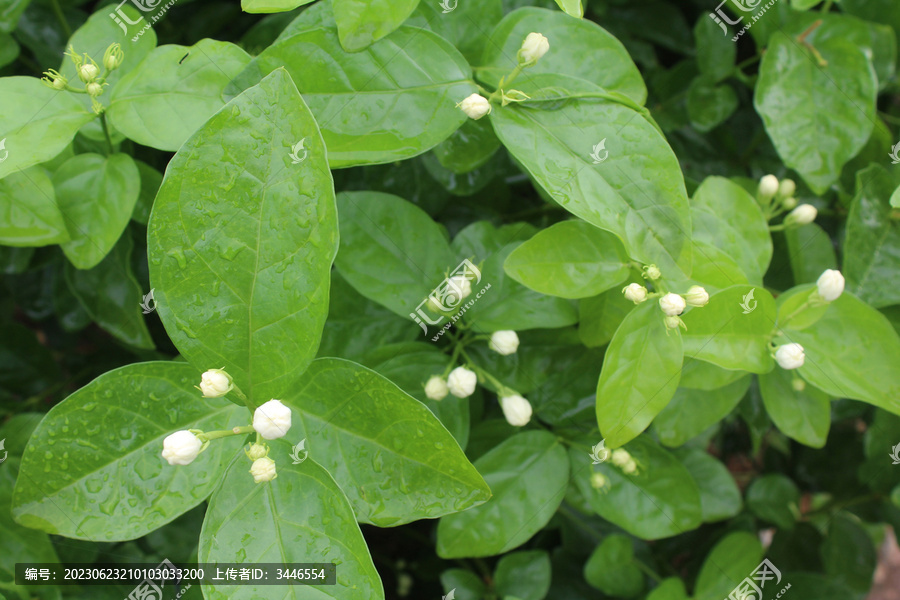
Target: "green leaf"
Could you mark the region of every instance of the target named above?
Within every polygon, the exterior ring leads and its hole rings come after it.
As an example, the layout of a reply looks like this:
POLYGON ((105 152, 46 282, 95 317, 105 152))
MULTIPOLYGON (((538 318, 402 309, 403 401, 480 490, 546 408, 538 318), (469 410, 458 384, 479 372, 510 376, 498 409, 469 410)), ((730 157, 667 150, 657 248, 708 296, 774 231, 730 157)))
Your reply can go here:
POLYGON ((140 306, 142 301, 143 293, 132 271, 131 264, 131 257, 134 244, 130 235, 126 233, 107 256, 95 267, 87 271, 78 270, 67 263, 65 270, 66 282, 74 295, 95 322, 125 343, 139 348, 152 349, 154 344, 146 325, 140 306))
POLYGON ((0 180, 0 241, 5 246, 27 247, 42 246, 61 243, 70 239, 61 213, 57 205, 53 185, 45 170, 40 167, 34 167, 29 169, 12 173, 0 180))
POLYGON ((446 139, 435 147, 433 151, 435 156, 443 167, 457 174, 468 173, 484 165, 496 152, 500 148, 500 143, 493 131, 488 119, 474 120, 469 119, 446 139))
POLYGON ((488 44, 491 31, 503 17, 503 0, 480 0, 476 2, 461 2, 457 0, 433 1, 420 2, 406 24, 430 29, 453 44, 463 55, 470 64, 475 65, 480 64, 484 48, 488 44))
POLYGON ((865 594, 869 592, 878 560, 877 551, 867 531, 854 515, 838 514, 830 520, 826 537, 820 548, 824 569, 832 583, 844 586, 859 594, 865 594))
POLYGON ((134 160, 139 172, 141 184, 140 193, 133 212, 131 216, 133 220, 146 226, 149 219, 150 212, 163 179, 163 175, 158 171, 149 165, 139 160, 134 160))
POLYGON ((96 115, 84 109, 72 94, 58 91, 48 87, 34 77, 0 77, 0 94, 3 98, 4 109, 0 114, 0 135, 5 151, 0 150, 0 154, 7 154, 0 164, 0 178, 53 158, 63 151, 83 125, 94 119, 96 115))
POLYGON ((746 492, 746 504, 751 513, 766 522, 772 523, 781 528, 788 530, 793 528, 799 512, 798 504, 800 499, 800 492, 795 483, 786 476, 778 474, 761 476, 752 482, 746 492))
POLYGON ((426 407, 377 373, 351 362, 337 359, 320 359, 313 362, 301 381, 283 398, 295 413, 293 437, 308 439, 309 454, 335 477, 351 502, 358 520, 380 526, 398 525, 422 518, 435 518, 479 504, 490 498, 490 490, 449 433, 426 407))
MULTIPOLYGON (((787 244, 787 249, 795 284, 814 283, 826 269, 837 269, 838 266, 833 243, 829 235, 818 225, 813 222, 804 226, 787 229, 784 233, 787 244)), ((850 248, 845 245, 845 265, 850 259, 850 248)))
POLYGON ((683 287, 687 288, 691 285, 702 285, 710 295, 734 285, 748 283, 748 277, 732 255, 712 244, 695 240, 693 244, 693 265, 691 278, 684 282, 683 287))
POLYGON ((494 576, 494 588, 500 596, 514 596, 523 600, 542 600, 546 597, 550 587, 551 577, 551 565, 548 553, 541 550, 534 550, 511 553, 503 557, 498 561, 494 576))
POLYGON ((679 386, 687 388, 709 391, 721 388, 744 377, 747 373, 737 370, 727 370, 707 362, 698 360, 685 361, 682 370, 682 374, 679 386))
POLYGON ((589 453, 581 449, 570 448, 569 454, 575 483, 594 511, 602 517, 641 539, 652 540, 674 536, 694 529, 700 525, 702 516, 700 495, 697 486, 689 472, 677 458, 646 436, 641 436, 629 443, 627 449, 639 466, 636 474, 626 475, 608 461, 593 466, 589 453), (594 472, 601 472, 607 479, 609 484, 599 489, 592 488, 590 475, 594 472))
POLYGON ((443 558, 490 556, 506 552, 521 545, 546 525, 562 501, 569 481, 569 468, 565 451, 554 435, 542 431, 531 431, 515 434, 475 461, 476 467, 490 487, 493 497, 484 504, 462 512, 443 517, 439 522, 437 533, 437 554, 443 558))
POLYGON ((636 438, 668 403, 677 389, 683 357, 682 339, 678 332, 668 331, 663 321, 663 316, 655 301, 647 301, 634 309, 625 319, 616 332, 605 355, 596 393, 596 411, 599 427, 608 448, 616 448, 636 438))
POLYGON ((815 598, 819 600, 852 600, 860 596, 839 583, 831 582, 830 577, 812 573, 791 573, 789 584, 791 595, 795 594, 803 598, 815 598))
POLYGON ((251 13, 277 13, 290 11, 314 1, 315 0, 241 0, 241 7, 244 12, 251 13))
POLYGON ((217 111, 225 104, 224 89, 250 62, 251 57, 235 44, 204 39, 193 46, 167 45, 156 48, 113 89, 107 114, 112 125, 127 137, 141 144, 166 151, 177 151, 185 141, 217 111))
POLYGON ((581 0, 555 0, 558 6, 567 14, 580 19, 584 14, 584 7, 581 0))
MULTIPOLYGON (((742 501, 741 494, 733 477, 724 464, 703 450, 696 448, 683 448, 673 451, 692 476, 699 490, 701 503, 703 521, 708 523, 723 520, 736 516, 742 508, 742 501)), ((703 410, 699 407, 692 407, 692 411, 703 410)))
POLYGON ((626 300, 620 288, 613 288, 598 296, 584 299, 579 302, 579 318, 578 333, 581 340, 587 347, 599 347, 609 343, 621 323, 634 307, 633 301, 626 300))
POLYGON ((584 567, 584 577, 589 584, 609 596, 630 598, 639 595, 644 589, 644 574, 634 560, 634 552, 631 538, 621 534, 613 534, 604 538, 591 554, 584 567))
POLYGON ((853 200, 846 223, 846 239, 844 243, 844 274, 847 280, 847 289, 865 302, 876 308, 900 303, 900 290, 896 284, 900 278, 900 220, 891 217, 896 210, 889 202, 899 183, 895 176, 879 165, 873 165, 857 173, 857 193, 853 200))
POLYGON ((53 182, 56 192, 58 205, 64 217, 71 240, 60 245, 70 262, 80 269, 90 269, 99 264, 111 250, 126 228, 140 192, 140 174, 130 155, 119 153, 106 157, 97 154, 87 153, 77 155, 63 163, 53 175, 53 182))
POLYGON ((364 49, 393 32, 406 20, 419 4, 419 0, 333 0, 334 15, 342 47, 349 52, 357 52, 364 49))
POLYGON ((178 429, 216 430, 247 424, 247 411, 221 399, 203 399, 194 386, 200 374, 188 364, 173 362, 136 363, 105 373, 52 408, 33 434, 26 448, 13 498, 13 516, 21 525, 72 538, 99 541, 118 541, 138 538, 164 525, 205 500, 219 482, 220 475, 236 447, 233 440, 218 440, 188 466, 170 466, 160 457, 163 439, 178 429))
POLYGON ((627 278, 629 271, 629 261, 620 242, 616 237, 585 222, 573 220, 559 223, 541 231, 535 236, 515 249, 504 262, 504 270, 509 276, 529 288, 544 294, 574 299, 594 296, 620 284, 627 278))
POLYGON ((737 51, 737 45, 729 39, 727 35, 723 36, 720 28, 715 21, 704 14, 698 21, 693 31, 696 47, 696 59, 700 72, 710 78, 716 83, 729 77, 734 70, 737 51))
MULTIPOLYGON (((539 32, 549 39, 550 49, 537 63, 519 76, 522 81, 541 74, 559 74, 580 78, 610 91, 619 92, 641 105, 646 99, 647 91, 640 73, 622 43, 606 30, 590 20, 573 20, 566 14, 540 8, 526 7, 511 12, 495 28, 485 49, 478 75, 479 79, 493 87, 516 66, 516 55, 527 35, 532 32, 539 32), (596 57, 603 55, 603 68, 597 68, 596 57)), ((591 145, 600 142, 598 137, 591 145)))
POLYGON ((651 123, 630 107, 611 100, 571 100, 559 110, 544 110, 515 106, 494 109, 490 116, 497 135, 509 151, 549 194, 565 209, 602 229, 612 232, 622 240, 629 255, 646 264, 655 263, 667 278, 689 273, 691 264, 690 215, 682 173, 675 156, 665 139, 651 123), (607 149, 598 149, 599 165, 592 156, 592 149, 605 140, 607 149), (630 140, 627 153, 618 143, 625 139, 630 140))
POLYGON ((716 248, 735 260, 752 283, 761 283, 772 257, 773 248, 767 222, 759 205, 753 197, 740 186, 723 177, 707 177, 693 194, 691 208, 694 238, 716 248))
POLYGON ((476 598, 482 598, 487 591, 487 587, 478 575, 470 571, 462 569, 449 569, 441 573, 440 578, 443 589, 449 594, 449 592, 455 590, 455 594, 460 594, 465 593, 470 596, 464 596, 460 595, 460 600, 462 600, 467 597, 476 598))
POLYGON ((693 597, 696 600, 720 600, 728 597, 736 586, 755 571, 763 556, 763 548, 758 538, 751 533, 740 531, 728 534, 716 544, 705 560, 698 576, 693 597))
POLYGON ((770 35, 768 48, 761 61, 759 77, 755 92, 755 107, 763 119, 767 131, 785 165, 797 171, 815 193, 821 194, 839 177, 842 166, 862 149, 871 133, 875 120, 877 79, 873 68, 861 47, 841 39, 833 38, 815 42, 815 47, 828 66, 820 66, 811 51, 781 31, 770 35), (822 134, 821 123, 830 123, 829 133, 822 134))
POLYGON ((737 110, 739 103, 737 95, 733 88, 727 84, 717 84, 712 80, 702 76, 695 79, 690 86, 686 100, 687 109, 692 124, 698 131, 706 133, 714 129, 728 119, 737 110))
POLYGON ((647 597, 646 600, 690 600, 686 592, 683 581, 677 577, 672 577, 664 579, 647 597))
POLYGON ((303 97, 319 123, 328 151, 328 160, 332 168, 385 163, 406 159, 427 151, 445 139, 466 120, 466 115, 455 104, 477 90, 471 80, 471 69, 456 49, 448 42, 433 33, 404 25, 388 37, 357 53, 349 54, 339 45, 337 30, 332 27, 319 27, 280 40, 268 48, 251 63, 243 77, 254 78, 284 66, 303 93, 303 97))
POLYGON ((760 393, 768 413, 775 425, 787 436, 809 446, 816 448, 824 448, 831 422, 831 408, 829 395, 811 385, 806 385, 804 381, 787 370, 777 368, 766 374, 759 376, 760 393), (793 387, 795 380, 805 388, 799 391, 793 387))
POLYGON ((403 317, 409 317, 428 296, 441 279, 464 258, 452 256, 443 228, 435 222, 421 209, 397 196, 376 192, 342 192, 337 198, 340 221, 340 249, 335 263, 339 272, 357 291, 403 317))
POLYGON ((885 316, 850 294, 846 292, 828 306, 824 316, 811 327, 789 333, 789 341, 801 344, 805 351, 805 363, 799 370, 800 375, 810 383, 833 397, 854 399, 873 404, 895 414, 900 414, 900 372, 895 368, 900 362, 900 338, 885 316))
POLYGON ((315 355, 327 311, 331 265, 337 249, 338 236, 332 179, 326 163, 324 145, 314 120, 286 72, 281 69, 230 102, 189 139, 170 162, 147 228, 150 277, 158 306, 157 311, 169 335, 184 357, 202 369, 224 366, 240 388, 258 404, 291 391, 315 355), (299 140, 304 140, 305 161, 293 165, 291 155, 299 140), (210 231, 210 222, 218 223, 214 236, 210 231))
MULTIPOLYGON (((309 457, 300 464, 292 464, 290 444, 281 439, 270 443, 270 456, 277 464, 277 477, 270 482, 256 484, 249 472, 251 464, 242 451, 236 454, 209 503, 200 537, 198 556, 200 562, 231 562, 248 564, 268 562, 291 563, 332 562, 337 565, 337 585, 320 588, 316 586, 292 586, 284 594, 293 600, 313 600, 325 596, 339 600, 349 600, 364 596, 373 600, 384 600, 384 591, 367 546, 347 498, 326 470, 309 457)), ((273 587, 252 585, 204 585, 204 597, 210 600, 246 600, 269 596, 273 587)))
POLYGON ((735 285, 711 295, 709 302, 705 307, 692 309, 681 317, 688 329, 682 333, 685 357, 700 359, 730 370, 740 369, 756 373, 766 373, 773 367, 773 361, 769 353, 767 337, 775 324, 776 309, 774 300, 769 292, 763 288, 746 285, 735 285), (752 290, 753 298, 747 297, 752 290))
MULTIPOLYGON (((671 447, 679 447, 731 413, 745 395, 751 383, 751 377, 745 376, 724 386, 709 390, 693 389, 682 387, 677 389, 671 401, 657 416, 654 421, 654 429, 662 444, 671 447)), ((701 361, 686 361, 687 365, 701 361)), ((744 375, 739 370, 737 375, 744 375)))

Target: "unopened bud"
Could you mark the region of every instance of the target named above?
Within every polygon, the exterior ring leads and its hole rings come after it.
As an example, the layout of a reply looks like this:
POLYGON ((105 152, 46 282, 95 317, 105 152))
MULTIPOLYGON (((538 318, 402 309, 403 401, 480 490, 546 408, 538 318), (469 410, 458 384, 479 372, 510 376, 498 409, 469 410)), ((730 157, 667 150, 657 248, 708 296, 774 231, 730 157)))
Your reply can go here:
POLYGON ((108 71, 112 71, 122 64, 124 58, 124 54, 119 43, 114 43, 109 46, 104 54, 103 61, 104 66, 108 71))
POLYGON ((99 68, 94 64, 89 62, 82 65, 78 68, 78 75, 81 80, 86 83, 94 81, 99 74, 99 68))
POLYGON ((767 175, 762 177, 759 183, 758 190, 759 199, 764 202, 768 202, 775 196, 779 189, 779 180, 773 175, 767 175))
POLYGON ((651 280, 657 280, 662 276, 661 272, 655 264, 644 266, 642 270, 643 272, 642 274, 643 278, 651 280))

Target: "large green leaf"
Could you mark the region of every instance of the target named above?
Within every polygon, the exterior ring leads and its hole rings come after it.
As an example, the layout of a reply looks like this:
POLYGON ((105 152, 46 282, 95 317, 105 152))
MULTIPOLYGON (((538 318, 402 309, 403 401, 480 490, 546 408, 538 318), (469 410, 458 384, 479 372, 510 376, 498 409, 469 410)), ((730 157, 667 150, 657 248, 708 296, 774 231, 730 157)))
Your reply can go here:
POLYGON ((252 58, 235 44, 204 39, 193 46, 167 45, 156 48, 113 89, 107 114, 112 125, 129 138, 141 144, 162 150, 175 151, 210 117, 225 104, 224 91, 229 82, 242 71, 252 58))
POLYGON ((76 133, 82 126, 97 116, 83 108, 72 94, 55 90, 43 84, 39 79, 32 77, 0 77, 0 94, 3 98, 3 109, 0 113, 0 138, 4 143, 0 153, 6 156, 0 164, 0 179, 11 173, 54 158, 71 142, 76 133))
POLYGON ((241 7, 244 12, 251 13, 274 13, 290 11, 300 6, 308 4, 315 0, 241 0, 241 7))
POLYGON ((540 550, 534 550, 510 553, 498 561, 494 576, 494 585, 497 592, 503 597, 511 596, 524 600, 544 600, 549 590, 552 575, 550 559, 546 551, 540 550))
POLYGON ((773 361, 769 353, 767 337, 774 327, 776 311, 774 298, 765 288, 746 285, 735 285, 713 294, 705 307, 689 311, 682 317, 687 329, 683 334, 685 357, 700 359, 730 370, 742 369, 755 373, 765 373, 772 369, 773 361), (752 291, 752 298, 747 296, 752 291))
POLYGON ((829 522, 827 535, 820 549, 825 571, 833 583, 844 586, 860 594, 867 594, 872 586, 874 572, 879 561, 878 552, 864 525, 854 516, 839 514, 829 522))
POLYGON ((581 300, 578 307, 579 313, 578 335, 583 344, 590 348, 604 346, 611 340, 615 332, 621 323, 634 307, 633 302, 625 298, 620 288, 614 288, 597 296, 581 300))
POLYGON ((640 305, 629 314, 618 328, 605 354, 596 394, 596 412, 599 426, 608 448, 615 448, 629 442, 640 434, 669 402, 678 386, 683 357, 682 338, 678 332, 669 332, 664 322, 664 316, 656 302, 651 300, 640 305))
POLYGON ((427 151, 445 139, 465 121, 466 115, 454 105, 477 90, 471 79, 471 69, 456 49, 434 33, 413 27, 403 26, 386 38, 357 53, 347 53, 340 45, 336 28, 324 27, 303 31, 276 42, 255 59, 242 77, 252 79, 282 67, 286 68, 303 93, 303 97, 315 116, 327 146, 330 166, 334 168, 365 164, 385 163, 412 157, 427 151))
POLYGON ((169 466, 161 457, 163 439, 178 429, 218 430, 246 424, 249 419, 247 411, 221 399, 204 399, 193 386, 200 380, 198 371, 185 363, 171 362, 136 363, 106 373, 53 407, 32 435, 26 448, 13 498, 13 517, 24 526, 72 538, 103 541, 135 539, 156 529, 202 502, 219 482, 222 471, 236 447, 236 439, 216 441, 189 466, 169 466))
POLYGON ((574 299, 595 296, 623 282, 629 273, 629 261, 620 242, 616 237, 585 222, 572 220, 558 223, 540 232, 528 241, 519 246, 505 259, 504 269, 513 279, 540 293, 574 299))
POLYGON ((39 166, 30 169, 12 173, 0 180, 0 243, 7 246, 28 247, 49 245, 69 241, 69 236, 62 215, 57 205, 53 185, 45 170, 39 166))
POLYGON ((747 508, 757 517, 766 522, 772 523, 785 530, 792 529, 799 514, 799 505, 801 494, 796 484, 787 476, 780 474, 770 474, 755 479, 747 489, 746 498, 747 508))
POLYGON ((720 600, 728 597, 735 587, 754 572, 763 556, 762 544, 755 535, 742 531, 730 533, 715 545, 704 562, 697 579, 694 596, 695 600, 720 600))
MULTIPOLYGON (((830 236, 817 223, 810 223, 805 226, 787 229, 784 233, 791 270, 796 284, 810 283, 815 282, 826 269, 838 269, 834 246, 830 236)), ((845 247, 845 263, 851 260, 849 247, 845 247)))
POLYGON ((776 426, 787 436, 811 447, 821 448, 825 445, 831 422, 831 408, 829 395, 811 385, 807 385, 796 375, 787 370, 776 368, 770 372, 759 376, 760 393, 767 412, 776 426), (795 380, 803 386, 802 391, 793 388, 795 380))
POLYGON ((480 0, 476 2, 459 2, 459 0, 420 1, 406 25, 426 27, 455 45, 471 65, 479 64, 485 47, 489 42, 489 37, 492 29, 503 17, 503 0, 480 0))
POLYGON ((326 470, 310 458, 293 465, 291 445, 281 439, 270 444, 269 457, 276 461, 277 477, 270 482, 257 484, 249 473, 251 464, 242 451, 236 454, 209 503, 200 537, 198 556, 199 562, 270 563, 332 563, 336 565, 337 584, 333 586, 204 585, 204 597, 213 600, 249 600, 263 597, 296 600, 318 600, 325 598, 348 600, 364 597, 374 600, 385 599, 381 581, 347 498, 326 470))
POLYGON ((770 35, 768 48, 761 61, 759 78, 755 91, 755 105, 765 124, 766 129, 784 163, 798 172, 814 192, 821 194, 838 179, 842 166, 862 149, 869 137, 875 122, 877 79, 875 72, 863 49, 849 41, 837 38, 816 41, 815 47, 827 64, 821 67, 812 52, 796 40, 781 32, 770 35))
MULTIPOLYGON (((478 73, 479 79, 494 86, 516 66, 517 53, 527 35, 532 32, 539 32, 549 39, 550 49, 537 63, 520 76, 524 80, 535 74, 557 74, 573 76, 593 83, 607 90, 621 93, 642 105, 646 98, 647 91, 640 73, 622 43, 606 30, 590 20, 575 20, 563 13, 540 8, 526 7, 508 14, 493 31, 484 53, 478 73), (598 68, 598 61, 604 67, 598 68)), ((600 142, 599 138, 592 141, 591 145, 600 142)))
POLYGON ((89 269, 99 264, 110 251, 122 234, 129 221, 140 192, 140 174, 130 155, 119 153, 106 157, 97 154, 87 153, 77 155, 63 163, 53 175, 53 183, 56 190, 58 204, 66 223, 71 240, 60 245, 63 251, 71 262, 79 269, 89 269))
MULTIPOLYGON (((682 445, 725 417, 735 408, 747 392, 751 382, 751 377, 747 376, 714 389, 705 390, 680 387, 675 393, 670 402, 656 417, 653 424, 656 433, 661 443, 670 447, 677 447, 682 445)), ((701 361, 691 361, 696 364, 701 361)), ((743 375, 738 370, 737 375, 743 375)))
POLYGON ((900 184, 897 177, 879 165, 873 165, 857 173, 857 193, 852 203, 846 223, 846 239, 844 245, 844 274, 847 280, 847 288, 864 301, 877 308, 900 303, 900 288, 897 284, 900 279, 900 222, 891 215, 897 210, 891 206, 890 200, 900 184))
POLYGON ((291 437, 306 438, 310 455, 334 476, 348 497, 359 521, 384 526, 398 525, 422 518, 436 518, 483 502, 490 498, 490 491, 481 476, 469 462, 455 440, 434 415, 421 403, 375 372, 349 361, 325 358, 314 361, 303 378, 284 400, 293 409, 295 417, 291 437))
MULTIPOLYGON (((513 105, 493 110, 491 117, 497 135, 510 152, 537 181, 562 207, 590 223, 615 234, 622 240, 629 255, 642 262, 657 264, 664 276, 678 278, 691 272, 690 214, 683 177, 677 159, 662 134, 642 115, 629 106, 607 99, 572 100, 557 110, 544 110, 513 105), (592 159, 592 149, 605 140, 607 149, 599 149, 592 159), (628 139, 627 150, 619 144, 628 139)), ((558 76, 559 84, 565 86, 566 80, 558 76)))
POLYGON ((326 162, 324 145, 313 118, 286 72, 280 69, 224 107, 185 143, 169 164, 148 224, 148 246, 151 280, 163 325, 183 355, 200 369, 225 366, 238 384, 258 404, 291 390, 316 353, 327 311, 331 265, 337 249, 338 236, 332 178, 326 162), (292 146, 304 139, 303 161, 293 165, 292 146))
POLYGON ((493 496, 488 502, 462 512, 443 517, 439 522, 437 536, 437 554, 444 558, 490 556, 503 553, 521 545, 547 524, 563 499, 569 480, 569 467, 565 451, 555 436, 542 430, 515 434, 475 461, 475 465, 490 487, 493 496))
POLYGON ((644 575, 635 559, 632 538, 622 534, 613 534, 604 538, 591 554, 584 566, 584 578, 592 586, 602 591, 605 595, 610 596, 629 598, 637 596, 644 590, 644 575))
POLYGON ((694 529, 700 525, 702 517, 700 493, 690 473, 678 459, 645 435, 632 440, 626 448, 638 465, 637 473, 627 475, 608 461, 593 465, 589 453, 579 448, 571 448, 569 452, 575 482, 579 490, 597 514, 638 537, 649 540, 674 536, 694 529), (591 474, 601 472, 607 479, 607 485, 596 490, 591 484, 591 474))
POLYGON ((362 50, 396 30, 410 15, 419 3, 419 0, 333 0, 333 9, 341 44, 346 51, 355 52, 362 50))
MULTIPOLYGON (((703 450, 696 448, 682 448, 674 451, 676 455, 691 474, 699 490, 702 510, 702 517, 704 522, 713 522, 733 517, 740 512, 742 505, 741 494, 733 477, 724 464, 703 450)), ((696 406, 692 411, 703 410, 696 406)))

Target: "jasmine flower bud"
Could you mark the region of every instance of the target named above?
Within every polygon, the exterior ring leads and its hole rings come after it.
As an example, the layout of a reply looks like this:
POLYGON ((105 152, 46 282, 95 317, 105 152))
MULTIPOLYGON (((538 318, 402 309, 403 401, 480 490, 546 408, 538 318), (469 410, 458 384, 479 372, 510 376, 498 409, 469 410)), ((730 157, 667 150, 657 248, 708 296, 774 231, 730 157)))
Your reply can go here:
POLYGON ((643 302, 647 299, 648 291, 646 287, 636 283, 632 283, 623 288, 622 292, 627 300, 634 302, 634 304, 639 304, 643 302))
POLYGON ((255 483, 259 483, 271 481, 277 477, 275 461, 267 457, 262 457, 255 460, 251 467, 250 472, 254 479, 255 483))
POLYGON ((477 120, 483 117, 491 112, 492 108, 488 99, 475 92, 456 105, 461 108, 466 115, 470 118, 477 120))
POLYGON ((525 425, 529 422, 532 415, 532 407, 528 400, 517 394, 501 397, 500 402, 504 416, 510 425, 517 427, 521 427, 525 425))
POLYGON ((99 67, 91 62, 87 62, 78 67, 78 75, 81 80, 86 83, 92 82, 99 74, 99 67))
POLYGON ((246 453, 249 458, 254 461, 267 456, 268 452, 268 448, 264 444, 259 444, 253 443, 250 447, 246 453))
POLYGON ((790 210, 794 209, 798 203, 795 197, 790 196, 782 200, 782 205, 785 209, 790 210))
POLYGON ((446 397, 449 390, 447 382, 441 377, 437 375, 433 375, 428 381, 425 386, 425 393, 428 398, 434 400, 439 401, 446 397))
POLYGON ((658 280, 662 276, 661 272, 655 264, 650 264, 652 265, 644 266, 642 270, 643 272, 642 274, 643 278, 651 280, 658 280))
POLYGON ((686 301, 679 294, 669 293, 662 296, 659 300, 659 305, 665 315, 670 316, 678 316, 686 309, 686 301))
POLYGON ((611 462, 622 470, 626 474, 631 474, 637 471, 637 464, 633 457, 625 449, 617 449, 612 452, 611 462))
POLYGON ((519 345, 519 339, 515 331, 509 330, 502 330, 492 334, 489 344, 490 349, 502 355, 509 355, 515 353, 519 345))
POLYGON ((104 54, 103 61, 104 66, 108 71, 112 71, 119 67, 124 59, 124 54, 119 43, 114 43, 109 46, 104 54))
POLYGON ((792 379, 791 385, 794 391, 802 392, 806 389, 806 385, 805 381, 799 378, 792 379))
POLYGON ((199 438, 191 432, 186 430, 180 430, 166 437, 163 442, 163 446, 162 457, 171 465, 188 465, 196 459, 200 452, 203 444, 199 438))
POLYGON ((456 368, 449 374, 447 382, 450 393, 459 398, 465 398, 469 396, 474 392, 477 382, 477 377, 474 372, 461 366, 456 368))
POLYGON ((805 225, 813 222, 817 215, 817 210, 812 204, 803 204, 796 207, 785 219, 785 223, 790 224, 805 225))
POLYGON ((599 471, 591 474, 590 481, 591 486, 595 489, 601 489, 607 486, 609 482, 608 478, 599 471))
POLYGON ((280 438, 286 435, 291 426, 291 410, 279 400, 273 399, 257 408, 254 414, 252 426, 255 431, 261 435, 264 439, 271 440, 280 438))
POLYGON ((767 202, 773 198, 779 190, 779 180, 772 174, 762 177, 759 183, 758 192, 759 197, 762 201, 767 202))
POLYGON ((686 301, 687 305, 694 307, 704 307, 709 301, 709 293, 701 286, 695 286, 690 287, 684 297, 686 301))
POLYGON ((471 294, 471 282, 466 276, 462 275, 452 277, 448 280, 456 289, 460 290, 461 295, 460 300, 464 299, 471 294))
POLYGON ((803 347, 797 343, 790 343, 777 347, 775 354, 775 359, 781 368, 788 370, 799 368, 805 363, 805 355, 803 347))
POLYGON ((688 330, 682 319, 678 316, 665 316, 664 319, 665 326, 669 329, 676 329, 680 327, 686 330, 688 330))
POLYGON ((96 97, 102 94, 103 90, 102 85, 95 82, 91 82, 86 85, 86 90, 88 94, 92 97, 96 97))
POLYGON ((201 382, 199 388, 205 398, 214 398, 223 396, 229 393, 233 388, 233 381, 231 376, 226 373, 223 369, 209 369, 201 375, 201 382))
POLYGON ((831 302, 840 297, 844 289, 845 284, 845 280, 840 271, 836 270, 828 269, 821 274, 817 281, 817 291, 819 296, 827 302, 831 302))
POLYGON ((549 49, 549 42, 547 38, 539 33, 532 32, 527 35, 519 51, 518 56, 520 64, 532 64, 537 62, 549 49))
POLYGON ((796 189, 796 183, 791 179, 785 179, 781 181, 778 190, 778 195, 783 198, 788 198, 794 196, 796 189))

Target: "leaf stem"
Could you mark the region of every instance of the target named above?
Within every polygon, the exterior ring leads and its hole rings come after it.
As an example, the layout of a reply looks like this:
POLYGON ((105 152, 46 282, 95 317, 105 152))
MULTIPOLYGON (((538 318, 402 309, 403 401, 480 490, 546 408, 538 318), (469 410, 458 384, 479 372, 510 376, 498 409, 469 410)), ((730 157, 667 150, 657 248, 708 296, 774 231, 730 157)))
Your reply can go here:
POLYGON ((104 133, 108 148, 107 156, 114 154, 113 145, 111 139, 105 114, 105 111, 100 113, 100 117, 102 129, 104 133))
POLYGON ((235 427, 230 430, 220 430, 208 432, 201 433, 202 439, 209 440, 217 439, 237 435, 244 435, 254 431, 252 425, 247 425, 245 426, 241 426, 235 427))
POLYGON ((67 20, 66 19, 60 5, 59 0, 51 0, 51 6, 53 11, 63 30, 67 38, 71 38, 72 32, 67 20))

